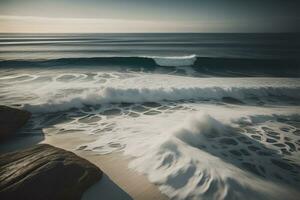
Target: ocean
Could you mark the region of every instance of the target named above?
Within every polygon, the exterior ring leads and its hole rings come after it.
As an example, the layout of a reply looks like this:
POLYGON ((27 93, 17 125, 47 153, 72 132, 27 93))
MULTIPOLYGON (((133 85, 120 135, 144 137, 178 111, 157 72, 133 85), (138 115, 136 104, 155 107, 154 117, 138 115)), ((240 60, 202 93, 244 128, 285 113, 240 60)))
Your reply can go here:
POLYGON ((33 113, 31 120, 18 134, 19 137, 28 137, 43 132, 46 136, 78 133, 83 138, 93 134, 95 139, 91 142, 84 141, 76 149, 80 151, 90 151, 100 154, 120 152, 133 158, 128 167, 146 175, 151 182, 155 183, 164 194, 173 199, 298 199, 300 183, 300 39, 299 34, 230 34, 186 33, 176 34, 147 34, 0 34, 0 104, 27 110, 33 113))

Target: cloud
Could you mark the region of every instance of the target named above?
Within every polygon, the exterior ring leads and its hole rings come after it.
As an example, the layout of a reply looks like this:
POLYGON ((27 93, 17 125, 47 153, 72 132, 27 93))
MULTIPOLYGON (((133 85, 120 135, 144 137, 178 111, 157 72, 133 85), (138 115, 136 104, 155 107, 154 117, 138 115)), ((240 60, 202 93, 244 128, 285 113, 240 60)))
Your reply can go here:
POLYGON ((273 32, 290 31, 291 30, 291 23, 287 20, 278 19, 276 22, 277 26, 276 27, 271 19, 265 19, 263 23, 258 23, 258 20, 248 21, 244 21, 240 19, 230 20, 199 20, 195 21, 187 20, 186 21, 180 20, 147 20, 125 19, 95 18, 73 18, 51 17, 28 16, 6 15, 0 15, 0 32, 13 33, 115 33, 113 32, 122 33, 155 32, 255 32, 260 30, 273 32))
POLYGON ((184 21, 179 22, 171 21, 138 20, 120 19, 98 18, 63 18, 47 17, 25 16, 18 16, 0 15, 0 24, 2 28, 1 31, 4 32, 174 32, 187 30, 191 31, 195 28, 194 24, 184 21))

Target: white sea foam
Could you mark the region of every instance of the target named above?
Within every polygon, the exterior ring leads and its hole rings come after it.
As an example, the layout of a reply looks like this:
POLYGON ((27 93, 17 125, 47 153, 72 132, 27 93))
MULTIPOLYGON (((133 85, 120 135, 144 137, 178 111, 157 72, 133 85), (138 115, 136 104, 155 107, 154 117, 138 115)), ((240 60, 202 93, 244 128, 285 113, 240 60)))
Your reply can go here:
POLYGON ((191 100, 220 100, 224 97, 233 97, 243 101, 250 97, 261 99, 262 102, 266 98, 275 100, 273 96, 286 97, 291 97, 299 99, 300 95, 294 93, 299 89, 266 87, 256 88, 238 88, 240 87, 226 88, 219 87, 207 88, 196 87, 190 88, 159 88, 155 89, 143 88, 130 88, 126 89, 109 87, 103 87, 98 89, 86 89, 76 94, 63 95, 62 97, 48 96, 45 102, 40 102, 37 104, 24 104, 24 108, 34 112, 51 112, 67 110, 71 108, 80 108, 86 105, 93 105, 113 103, 134 103, 153 102, 168 101, 191 100))
POLYGON ((149 58, 155 59, 154 60, 156 63, 157 64, 161 66, 179 66, 177 67, 184 66, 189 66, 193 65, 196 60, 197 60, 197 56, 195 55, 191 55, 187 56, 180 56, 174 57, 176 56, 168 57, 162 57, 154 56, 149 58))
MULTIPOLYGON (((227 155, 229 157, 222 157, 222 154, 230 154, 231 147, 236 150, 247 149, 246 145, 241 143, 237 145, 228 146, 223 149, 218 141, 220 139, 212 140, 214 137, 221 138, 228 138, 228 134, 235 134, 229 137, 235 138, 242 134, 235 131, 232 120, 244 119, 250 114, 253 116, 262 116, 258 119, 252 121, 249 117, 249 122, 254 121, 269 121, 268 116, 272 118, 272 109, 264 108, 250 109, 244 109, 232 111, 232 108, 225 108, 221 106, 198 106, 193 107, 198 111, 176 111, 176 113, 151 116, 142 116, 136 119, 120 117, 109 120, 117 125, 110 131, 101 135, 97 141, 87 144, 83 144, 86 150, 91 150, 96 152, 105 154, 122 148, 126 154, 135 157, 129 166, 134 169, 148 176, 150 181, 159 185, 160 190, 171 198, 178 199, 280 199, 284 198, 291 199, 296 199, 298 192, 284 184, 277 182, 274 178, 273 172, 278 173, 276 167, 270 164, 270 159, 281 159, 277 156, 257 156, 253 154, 246 156, 244 162, 249 162, 255 165, 261 165, 265 167, 267 180, 261 179, 261 177, 246 170, 242 166, 238 158, 227 155)), ((290 110, 278 109, 277 114, 288 114, 293 113, 292 108, 290 110)), ((287 171, 284 175, 288 180, 292 180, 294 176, 287 171)), ((268 144, 256 144, 261 147, 268 144)))
POLYGON ((67 110, 71 108, 80 108, 86 105, 129 102, 127 103, 137 103, 163 101, 194 100, 222 100, 223 97, 232 97, 244 101, 250 101, 254 99, 262 102, 266 100, 271 100, 276 102, 276 99, 281 98, 300 99, 299 86, 299 79, 261 78, 197 78, 155 74, 131 73, 96 73, 92 76, 84 73, 58 73, 51 75, 51 74, 35 76, 29 79, 22 79, 18 80, 15 76, 7 77, 1 81, 8 86, 3 88, 1 92, 6 94, 7 98, 14 97, 16 103, 24 105, 24 108, 34 112, 50 112, 67 110), (13 80, 14 84, 12 87, 10 79, 13 80), (24 98, 30 95, 30 99, 24 98))
MULTIPOLYGON (((101 57, 98 52, 85 54, 78 53, 56 52, 50 54, 18 53, 10 56, 6 54, 7 59, 23 59, 0 62, 5 66, 0 72, 0 104, 17 106, 22 105, 24 109, 35 112, 29 122, 20 133, 34 135, 43 132, 46 136, 54 134, 58 137, 69 134, 79 143, 77 150, 85 150, 100 154, 105 154, 121 151, 132 158, 129 167, 146 175, 150 181, 156 184, 162 192, 172 199, 230 200, 235 199, 284 199, 293 200, 299 198, 300 178, 300 129, 299 103, 300 97, 300 78, 253 78, 206 78, 169 75, 176 74, 196 76, 214 73, 237 76, 237 72, 228 72, 226 67, 216 71, 207 69, 203 65, 197 70, 195 64, 197 60, 197 55, 170 57, 159 56, 129 57, 101 57), (209 73, 196 73, 192 70, 203 71, 208 70, 209 73), (104 67, 111 62, 117 67, 104 67), (138 70, 144 70, 152 73, 134 72, 138 70), (23 65, 40 67, 22 68, 23 65), (125 102, 138 104, 117 104, 125 102)), ((289 73, 290 67, 282 75, 298 76, 289 73)), ((250 70, 252 75, 259 66, 253 66, 250 70)), ((218 55, 220 63, 225 55, 218 55)), ((276 69, 275 77, 280 73, 276 69)), ((238 70, 245 74, 244 70, 238 70)))
MULTIPOLYGON (((131 167, 147 174, 152 182, 161 184, 160 189, 170 197, 177 199, 283 199, 281 198, 295 199, 296 192, 289 194, 285 191, 285 187, 274 184, 270 184, 266 181, 261 180, 247 172, 243 171, 232 163, 214 156, 211 153, 213 147, 206 147, 207 149, 203 151, 199 151, 200 145, 210 145, 207 138, 212 134, 224 135, 228 131, 225 125, 208 115, 201 115, 188 119, 184 125, 170 132, 168 137, 165 135, 161 136, 151 148, 147 148, 131 163, 131 167)), ((129 151, 130 154, 135 154, 136 149, 129 151)))
MULTIPOLYGON (((0 80, 1 88, 1 94, 6 96, 1 99, 1 103, 11 102, 23 104, 26 109, 36 112, 35 128, 41 127, 46 134, 66 133, 78 132, 94 135, 95 141, 79 145, 80 150, 89 150, 103 154, 123 150, 125 154, 133 157, 130 167, 147 175, 150 181, 156 183, 162 192, 175 199, 280 199, 285 198, 292 199, 299 195, 294 189, 295 183, 291 186, 275 178, 275 172, 288 181, 294 181, 292 171, 281 171, 275 166, 270 164, 272 158, 284 162, 284 157, 278 153, 274 153, 270 156, 261 156, 248 150, 247 144, 229 145, 224 149, 219 138, 229 138, 228 133, 235 133, 229 137, 233 138, 238 134, 245 134, 240 131, 235 131, 236 125, 235 121, 241 124, 253 124, 255 129, 260 130, 262 125, 255 125, 256 121, 266 126, 265 122, 274 121, 273 114, 287 115, 296 114, 300 107, 290 105, 268 108, 276 99, 285 98, 299 98, 299 79, 263 78, 196 78, 157 74, 80 71, 69 72, 49 71, 43 73, 35 73, 35 77, 26 78, 31 71, 24 71, 26 77, 10 75, 0 80), (141 103, 154 101, 163 104, 153 107, 145 105, 145 110, 134 110, 135 104, 125 108, 111 103, 130 102, 136 102, 141 103), (230 96, 247 103, 242 106, 230 106, 220 103, 222 98, 230 96), (267 107, 248 106, 252 98, 256 101, 271 99, 267 107), (247 150, 250 156, 244 156, 243 163, 238 156, 231 155, 230 150, 247 150), (264 166, 266 179, 246 169, 252 166, 248 164, 254 163, 258 173, 263 173, 259 166, 264 166), (209 100, 218 100, 211 104, 205 101, 199 102, 174 102, 178 100, 192 100, 190 99, 209 100), (60 113, 48 113, 53 111, 66 110, 74 107, 78 108, 85 107, 78 110, 60 113), (71 116, 69 120, 63 121, 65 115, 71 116), (87 105, 103 104, 99 106, 86 107, 87 105), (218 139, 209 138, 217 133, 218 139), (266 121, 260 116, 266 115, 266 121), (118 114, 109 114, 114 111, 118 114), (228 157, 222 156, 224 152, 228 157), (160 102, 166 100, 172 102, 160 102), (248 163, 245 168, 244 162, 248 163), (254 116, 256 120, 249 117, 254 116)), ((273 128, 282 135, 279 142, 284 145, 283 136, 288 136, 295 146, 297 140, 291 136, 295 128, 288 126, 290 133, 279 131, 281 125, 275 124, 273 128)), ((275 152, 279 149, 272 149, 273 145, 267 144, 266 137, 260 136, 264 139, 260 142, 251 142, 262 149, 266 146, 275 152)), ((288 158, 292 161, 298 154, 293 155, 288 158)))

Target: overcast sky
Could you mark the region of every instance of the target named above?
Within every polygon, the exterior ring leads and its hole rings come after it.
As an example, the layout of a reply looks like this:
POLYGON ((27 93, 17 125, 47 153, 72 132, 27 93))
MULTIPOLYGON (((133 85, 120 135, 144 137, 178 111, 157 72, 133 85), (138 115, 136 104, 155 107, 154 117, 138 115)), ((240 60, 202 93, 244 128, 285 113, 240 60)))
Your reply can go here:
POLYGON ((299 25, 300 23, 300 1, 294 0, 202 0, 0 0, 0 32, 44 32, 48 33, 53 32, 291 32, 300 31, 299 25))

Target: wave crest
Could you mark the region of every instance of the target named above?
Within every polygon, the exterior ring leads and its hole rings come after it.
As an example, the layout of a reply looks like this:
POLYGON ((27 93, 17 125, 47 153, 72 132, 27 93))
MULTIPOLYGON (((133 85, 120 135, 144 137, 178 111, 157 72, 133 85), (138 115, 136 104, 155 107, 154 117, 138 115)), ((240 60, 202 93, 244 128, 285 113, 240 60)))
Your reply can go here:
POLYGON ((234 98, 233 102, 251 101, 260 102, 267 100, 276 101, 276 99, 300 100, 299 88, 275 87, 244 88, 236 87, 227 88, 217 87, 213 87, 201 88, 197 87, 185 88, 156 88, 151 89, 147 88, 129 88, 125 89, 110 87, 104 87, 106 88, 96 89, 82 90, 81 93, 73 94, 59 98, 51 95, 46 97, 46 101, 33 105, 25 104, 24 108, 34 112, 51 112, 62 111, 74 108, 80 108, 86 105, 91 105, 115 103, 138 103, 149 102, 172 101, 182 101, 194 100, 207 101, 214 100, 221 101, 229 97, 234 98))
POLYGON ((0 67, 62 67, 68 66, 73 67, 80 66, 113 67, 117 67, 139 69, 148 71, 152 71, 160 67, 189 67, 193 69, 195 75, 200 74, 216 76, 229 76, 234 77, 239 76, 243 77, 254 76, 288 77, 299 77, 300 75, 299 65, 300 61, 298 60, 254 59, 239 58, 205 57, 201 57, 194 55, 190 55, 186 56, 126 56, 96 57, 69 57, 63 58, 41 59, 9 60, 0 60, 0 67))
POLYGON ((100 64, 107 65, 112 65, 129 66, 133 67, 137 66, 141 67, 170 66, 170 67, 185 66, 192 66, 196 61, 198 57, 195 55, 191 55, 187 56, 127 56, 97 57, 72 57, 64 58, 42 59, 15 60, 0 60, 0 66, 31 66, 58 65, 56 66, 65 65, 102 65, 100 64))
MULTIPOLYGON (((151 182, 158 184, 161 191, 173 199, 258 199, 282 199, 286 194, 292 199, 293 195, 288 194, 283 185, 273 185, 268 182, 258 178, 248 168, 244 166, 243 162, 247 163, 247 160, 241 161, 228 155, 230 151, 235 151, 248 148, 243 144, 238 144, 237 137, 243 136, 230 125, 221 122, 209 115, 205 114, 191 116, 186 120, 184 124, 174 128, 169 132, 165 132, 160 138, 156 138, 156 143, 153 144, 151 148, 139 149, 140 147, 129 149, 124 153, 135 156, 135 159, 130 163, 130 167, 147 175, 151 182)), ((274 170, 274 165, 266 164, 267 169, 271 171, 274 170)), ((253 166, 260 165, 259 161, 253 161, 253 166)), ((251 156, 248 155, 248 159, 258 158, 255 155, 251 156)), ((244 136, 245 140, 249 142, 253 140, 244 136)), ((256 142, 257 146, 264 147, 264 145, 256 142)), ((283 159, 276 155, 277 159, 283 159)), ((270 159, 265 157, 263 159, 270 159)), ((289 175, 290 178, 294 176, 289 175)))
POLYGON ((157 65, 158 64, 160 66, 173 66, 177 67, 184 66, 191 66, 196 62, 197 58, 197 56, 195 55, 191 55, 187 56, 171 57, 151 57, 149 58, 153 58, 157 65))

